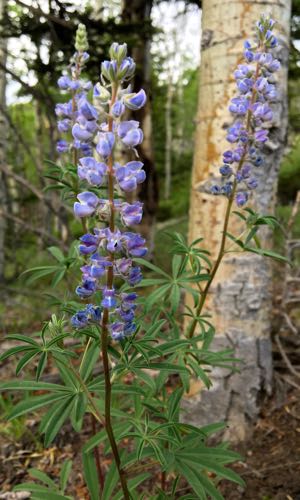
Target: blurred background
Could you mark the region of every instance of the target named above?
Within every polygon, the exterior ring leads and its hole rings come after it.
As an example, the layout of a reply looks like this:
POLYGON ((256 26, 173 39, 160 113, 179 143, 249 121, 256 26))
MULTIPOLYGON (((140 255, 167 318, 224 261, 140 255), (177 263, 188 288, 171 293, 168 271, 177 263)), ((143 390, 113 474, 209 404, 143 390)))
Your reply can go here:
MULTIPOLYGON (((127 43, 131 55, 137 60, 137 74, 134 85, 145 89, 149 97, 148 103, 140 118, 146 138, 140 152, 148 175, 147 182, 139 194, 145 208, 145 216, 142 230, 149 242, 151 259, 165 270, 169 270, 167 229, 188 234, 193 161, 199 142, 195 141, 197 122, 201 117, 198 101, 199 82, 205 70, 200 64, 202 51, 211 46, 212 30, 204 26, 201 34, 202 0, 159 1, 155 0, 0 0, 0 295, 0 340, 4 346, 6 333, 38 331, 43 321, 50 319, 57 296, 63 299, 66 285, 59 281, 65 271, 65 264, 58 262, 51 249, 54 245, 71 258, 72 242, 81 235, 81 224, 74 219, 71 200, 61 198, 60 193, 53 189, 53 164, 57 163, 56 143, 59 138, 54 107, 61 98, 56 82, 72 56, 76 28, 80 22, 86 25, 90 45, 86 76, 95 82, 99 79, 100 62, 107 57, 109 45, 114 41, 127 43), (53 271, 41 273, 42 280, 34 280, 30 274, 21 275, 27 268, 51 265, 53 271)), ((287 0, 285 16, 291 29, 290 50, 285 62, 288 66, 287 94, 283 84, 283 101, 287 96, 288 108, 284 116, 280 153, 275 159, 280 167, 278 174, 275 213, 288 232, 275 232, 273 249, 293 257, 296 264, 291 274, 298 277, 298 258, 286 244, 286 239, 297 247, 300 237, 300 217, 298 212, 300 183, 300 0, 292 0, 291 11, 287 0)), ((291 290, 282 287, 291 277, 275 267, 272 284, 273 290, 271 328, 273 332, 273 361, 279 387, 293 388, 298 394, 280 391, 279 407, 282 411, 270 425, 279 430, 273 441, 256 449, 250 470, 261 456, 263 469, 264 447, 275 445, 281 434, 290 424, 285 411, 286 397, 299 402, 299 299, 295 282, 291 290), (282 342, 276 335, 284 319, 286 336, 282 342), (292 304, 287 310, 283 304, 283 295, 288 293, 292 304)), ((275 462, 285 460, 299 435, 299 423, 296 416, 293 422, 293 433, 286 435, 283 454, 274 458, 275 462)), ((256 498, 258 476, 253 475, 249 496, 225 498, 256 498)), ((271 484, 272 495, 258 498, 290 499, 290 496, 272 496, 281 487, 271 484)), ((271 7, 277 2, 249 2, 236 3, 259 6, 261 14, 264 3, 271 7)), ((259 425, 257 439, 262 440, 265 433, 264 423, 259 425)), ((243 37, 250 35, 243 29, 237 50, 241 51, 243 37)), ((0 432, 17 433, 18 429, 0 428, 0 432)), ((10 377, 10 369, 6 364, 3 376, 10 377)), ((300 496, 300 486, 295 478, 295 490, 300 496)), ((281 481, 292 481, 291 476, 282 476, 281 481)), ((62 179, 61 194, 66 186, 62 179)), ((270 406, 264 410, 270 416, 270 406)), ((227 9, 224 16, 226 24, 227 9)))

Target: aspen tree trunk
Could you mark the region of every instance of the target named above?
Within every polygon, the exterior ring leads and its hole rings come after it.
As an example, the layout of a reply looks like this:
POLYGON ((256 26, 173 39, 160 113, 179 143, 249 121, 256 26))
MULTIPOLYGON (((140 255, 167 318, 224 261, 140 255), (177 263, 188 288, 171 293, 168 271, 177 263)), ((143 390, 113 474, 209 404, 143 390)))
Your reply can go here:
MULTIPOLYGON (((4 113, 0 113, 0 165, 6 165, 6 152, 7 130, 7 125, 4 113)), ((0 215, 0 281, 3 281, 4 277, 4 262, 5 256, 4 252, 6 224, 5 217, 0 215)), ((5 95, 6 83, 6 76, 4 70, 0 68, 0 102, 3 109, 5 109, 6 101, 5 95)), ((6 201, 6 192, 4 178, 4 174, 0 172, 0 210, 2 206, 5 211, 6 201)), ((7 40, 0 34, 0 62, 5 68, 6 62, 6 58, 7 40)), ((6 0, 0 0, 0 23, 3 17, 6 4, 6 0)))
MULTIPOLYGON (((259 185, 252 206, 263 214, 274 212, 279 165, 284 149, 287 130, 287 71, 291 0, 203 0, 202 26, 203 30, 199 96, 191 195, 189 237, 190 241, 202 236, 214 260, 218 251, 226 203, 225 199, 208 194, 208 186, 214 177, 218 177, 218 168, 222 163, 222 154, 229 146, 225 139, 225 129, 234 121, 227 110, 230 99, 234 96, 236 86, 233 77, 234 68, 242 62, 243 40, 252 36, 254 24, 262 13, 269 13, 277 22, 276 31, 279 35, 280 46, 276 55, 283 65, 278 77, 279 102, 274 106, 275 117, 270 134, 270 141, 265 145, 266 163, 260 171, 259 185)), ((258 415, 260 399, 264 392, 270 394, 272 378, 272 361, 270 336, 272 304, 271 262, 253 254, 229 254, 224 260, 217 274, 205 311, 210 313, 217 332, 214 348, 231 347, 235 349, 235 357, 242 358, 241 373, 231 374, 221 369, 213 370, 213 386, 208 392, 195 383, 185 403, 189 411, 187 420, 202 424, 208 422, 226 420, 229 424, 228 437, 235 440, 243 439, 258 415)), ((237 218, 232 214, 229 233, 240 234, 237 218)), ((263 244, 267 245, 271 235, 265 233, 263 244)))
POLYGON ((136 71, 134 85, 134 90, 138 91, 142 87, 147 94, 148 99, 146 104, 142 109, 132 113, 132 118, 138 120, 143 131, 144 137, 143 143, 137 148, 147 176, 146 180, 138 194, 139 198, 144 204, 144 216, 140 231, 147 239, 150 255, 152 250, 155 231, 155 223, 159 197, 158 192, 158 181, 155 167, 153 146, 152 127, 151 94, 151 56, 150 52, 151 40, 151 35, 146 28, 146 24, 151 25, 151 12, 153 0, 123 0, 122 11, 122 18, 123 22, 135 25, 135 32, 138 36, 132 52, 132 56, 136 63, 136 71))

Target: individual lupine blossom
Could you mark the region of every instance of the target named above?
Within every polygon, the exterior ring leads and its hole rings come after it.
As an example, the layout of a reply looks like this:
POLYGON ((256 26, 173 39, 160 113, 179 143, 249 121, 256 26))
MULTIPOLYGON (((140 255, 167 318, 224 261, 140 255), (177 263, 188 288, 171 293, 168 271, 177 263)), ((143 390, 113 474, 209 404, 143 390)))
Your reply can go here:
MULTIPOLYGON (((147 102, 144 90, 134 93, 128 82, 134 75, 135 65, 133 59, 127 56, 127 46, 114 43, 110 49, 111 60, 102 62, 100 81, 93 88, 93 104, 89 102, 86 89, 80 80, 71 80, 64 76, 59 81, 59 85, 63 90, 73 90, 72 100, 66 103, 57 105, 57 113, 60 117, 59 130, 64 133, 72 128, 73 142, 72 147, 78 149, 78 159, 77 172, 82 190, 77 196, 77 200, 74 204, 75 217, 86 219, 87 227, 94 228, 80 237, 79 252, 84 260, 84 264, 81 268, 82 280, 76 289, 76 293, 81 299, 90 301, 93 296, 98 305, 89 304, 73 316, 71 321, 73 326, 79 329, 96 322, 101 323, 102 313, 105 308, 109 313, 109 330, 113 339, 121 340, 135 332, 136 326, 134 320, 137 296, 134 292, 121 293, 114 283, 109 287, 107 277, 112 271, 114 277, 132 287, 142 280, 141 267, 134 265, 134 258, 146 256, 147 250, 144 239, 138 233, 132 232, 131 227, 142 222, 143 204, 138 201, 130 204, 121 197, 126 193, 134 191, 146 178, 142 162, 136 160, 121 164, 116 162, 111 164, 113 152, 117 142, 137 155, 136 147, 143 141, 143 134, 136 120, 121 120, 127 108, 133 110, 139 109, 147 102), (114 189, 120 195, 112 199, 110 191, 109 199, 103 198, 103 188, 107 188, 110 175, 113 176, 114 189), (97 190, 101 186, 101 195, 97 190), (111 225, 112 213, 114 221, 111 225)), ((62 152, 70 149, 70 145, 62 139, 59 148, 62 152)), ((85 51, 84 59, 88 57, 85 51)))
POLYGON ((234 74, 239 95, 231 100, 229 110, 235 117, 234 123, 227 131, 227 140, 233 147, 223 153, 223 165, 218 169, 223 179, 221 183, 212 185, 211 192, 216 195, 223 195, 230 197, 234 195, 236 204, 241 207, 246 204, 250 197, 252 192, 258 185, 258 181, 255 175, 255 170, 263 165, 264 161, 261 150, 263 145, 268 139, 269 130, 273 115, 270 104, 276 100, 277 95, 274 83, 274 74, 280 67, 279 61, 269 52, 279 44, 272 31, 275 23, 270 17, 262 16, 256 25, 256 39, 254 43, 247 40, 244 44, 244 53, 245 63, 239 65, 234 74))

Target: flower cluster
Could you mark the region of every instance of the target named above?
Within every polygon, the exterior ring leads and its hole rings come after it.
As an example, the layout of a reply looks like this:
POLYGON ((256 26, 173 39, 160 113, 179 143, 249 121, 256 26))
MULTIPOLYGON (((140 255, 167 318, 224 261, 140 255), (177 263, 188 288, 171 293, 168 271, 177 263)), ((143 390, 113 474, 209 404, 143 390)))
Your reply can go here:
POLYGON ((58 84, 61 88, 72 92, 72 99, 64 104, 58 104, 56 108, 57 115, 62 118, 57 125, 62 133, 71 130, 73 141, 70 145, 65 141, 59 141, 58 151, 63 152, 75 148, 77 152, 77 168, 79 180, 86 185, 86 189, 78 194, 74 207, 75 216, 81 218, 93 217, 93 229, 80 238, 79 252, 85 260, 82 270, 82 281, 76 289, 77 294, 82 300, 90 299, 96 292, 100 292, 100 303, 98 307, 89 304, 72 317, 73 327, 82 328, 93 322, 101 322, 107 309, 109 321, 107 327, 113 339, 119 340, 135 332, 134 315, 137 295, 133 293, 121 293, 113 286, 115 277, 134 287, 142 278, 141 269, 133 264, 133 257, 143 257, 147 252, 145 241, 139 234, 131 232, 128 228, 142 221, 143 204, 139 202, 129 203, 119 198, 114 199, 114 191, 120 194, 134 191, 146 178, 141 161, 131 161, 123 165, 113 162, 113 150, 118 142, 137 153, 135 148, 143 141, 143 134, 136 120, 121 120, 127 108, 131 110, 138 110, 147 102, 144 90, 133 93, 130 85, 123 85, 134 76, 135 66, 133 59, 127 56, 127 45, 114 43, 110 49, 111 60, 102 62, 100 80, 93 88, 93 105, 88 99, 88 93, 91 88, 90 82, 84 84, 79 78, 83 63, 88 57, 86 51, 87 45, 82 36, 84 30, 80 27, 81 41, 73 58, 75 66, 71 66, 72 79, 65 75, 59 79, 58 84), (101 198, 95 193, 100 186, 107 186, 108 199, 101 198), (101 222, 102 226, 98 227, 97 222, 101 222), (125 231, 120 227, 125 226, 125 231))
POLYGON ((223 178, 221 185, 215 185, 211 186, 211 192, 216 195, 222 194, 228 197, 234 197, 237 205, 242 206, 246 204, 252 191, 257 187, 258 182, 255 176, 255 168, 263 165, 262 146, 268 139, 269 123, 273 116, 270 105, 277 97, 274 81, 274 74, 280 67, 279 61, 273 57, 269 50, 277 46, 278 42, 272 31, 275 23, 272 19, 263 15, 256 25, 256 42, 245 41, 244 50, 245 63, 238 66, 234 74, 239 95, 231 100, 229 111, 236 117, 234 122, 227 132, 227 140, 233 147, 223 153, 223 164, 219 170, 223 178))

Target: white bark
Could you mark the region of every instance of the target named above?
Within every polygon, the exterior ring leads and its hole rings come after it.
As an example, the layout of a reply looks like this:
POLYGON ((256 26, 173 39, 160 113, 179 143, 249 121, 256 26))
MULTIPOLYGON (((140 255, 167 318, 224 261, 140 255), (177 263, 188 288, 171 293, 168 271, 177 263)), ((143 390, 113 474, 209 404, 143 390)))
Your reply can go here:
MULTIPOLYGON (((280 45, 277 56, 283 64, 278 77, 280 101, 275 107, 275 120, 270 133, 271 141, 265 146, 266 164, 260 172, 259 187, 256 192, 253 205, 259 212, 272 213, 275 204, 278 170, 284 147, 287 128, 287 68, 291 1, 285 0, 203 0, 203 34, 198 111, 191 195, 189 236, 191 241, 201 236, 205 238, 206 246, 215 258, 219 246, 226 202, 223 198, 207 194, 208 182, 217 177, 223 151, 229 148, 225 138, 225 130, 232 121, 227 107, 236 90, 232 72, 242 61, 243 40, 252 36, 254 24, 262 13, 269 13, 279 22, 275 31, 279 32, 280 45)), ((270 332, 271 324, 272 290, 270 261, 254 255, 233 255, 225 259, 216 276, 205 312, 211 312, 217 335, 214 347, 234 346, 236 356, 243 359, 241 374, 228 374, 221 370, 213 370, 213 388, 209 391, 201 391, 199 384, 195 384, 186 403, 189 409, 189 420, 201 423, 226 419, 229 424, 229 433, 233 439, 244 439, 250 421, 256 420, 259 408, 259 398, 263 391, 271 392, 272 366, 270 332)), ((239 224, 232 215, 229 232, 239 235, 239 224)), ((270 238, 266 235, 264 243, 270 238)))

